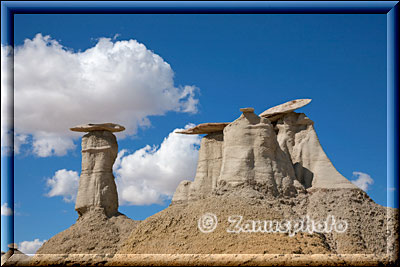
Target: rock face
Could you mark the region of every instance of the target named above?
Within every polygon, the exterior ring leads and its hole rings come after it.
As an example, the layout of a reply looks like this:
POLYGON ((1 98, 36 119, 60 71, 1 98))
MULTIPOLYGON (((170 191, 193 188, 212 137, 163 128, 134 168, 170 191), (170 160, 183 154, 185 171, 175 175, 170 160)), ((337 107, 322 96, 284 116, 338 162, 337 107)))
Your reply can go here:
POLYGON ((104 131, 97 130, 95 131, 91 131, 82 137, 82 170, 79 183, 79 187, 76 202, 75 209, 80 216, 92 208, 103 208, 107 216, 112 216, 118 212, 118 198, 116 186, 112 172, 112 168, 118 153, 118 145, 115 136, 109 131, 104 131))

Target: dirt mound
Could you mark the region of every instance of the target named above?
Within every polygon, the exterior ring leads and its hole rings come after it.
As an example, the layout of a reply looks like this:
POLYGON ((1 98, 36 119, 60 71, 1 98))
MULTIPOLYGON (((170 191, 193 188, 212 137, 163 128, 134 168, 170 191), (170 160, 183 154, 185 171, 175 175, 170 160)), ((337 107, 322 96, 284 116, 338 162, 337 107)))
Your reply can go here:
POLYGON ((323 235, 316 234, 312 235, 301 233, 291 238, 287 233, 230 233, 226 230, 233 227, 227 218, 232 215, 242 215, 244 220, 281 220, 290 217, 297 217, 292 208, 292 203, 281 203, 273 201, 250 199, 242 199, 223 196, 225 197, 213 197, 184 204, 173 205, 141 222, 125 242, 118 253, 152 253, 156 254, 169 253, 193 253, 197 254, 232 253, 260 254, 269 253, 304 253, 308 254, 321 253, 329 253, 330 249, 323 235), (206 213, 216 214, 218 222, 215 231, 208 233, 203 233, 198 229, 199 218, 206 213))
MULTIPOLYGON (((139 253, 161 254, 165 253, 198 254, 216 254, 220 253, 233 254, 325 254, 374 253, 381 254, 396 249, 387 245, 389 236, 393 238, 398 229, 393 227, 395 220, 392 216, 387 217, 387 211, 391 210, 376 204, 362 190, 346 189, 338 190, 318 190, 300 195, 295 198, 284 198, 273 200, 257 198, 244 199, 233 195, 215 196, 185 204, 175 204, 141 222, 134 230, 118 252, 124 254, 139 253), (328 215, 334 216, 336 223, 345 221, 347 225, 345 231, 315 232, 300 231, 291 235, 290 230, 284 233, 259 231, 234 233, 229 231, 240 229, 263 229, 258 227, 265 221, 292 222, 292 226, 302 218, 306 218, 307 214, 312 221, 329 221, 328 215), (199 230, 199 218, 208 213, 210 217, 205 221, 205 225, 209 226, 211 221, 216 221, 212 214, 217 217, 217 225, 214 231, 206 233, 199 230), (234 215, 243 216, 238 229, 237 224, 239 217, 234 215)), ((280 230, 285 230, 281 223, 280 230)))
POLYGON ((72 226, 51 238, 43 244, 36 254, 62 254, 66 253, 71 254, 83 253, 88 254, 111 254, 116 253, 119 247, 129 235, 138 223, 138 221, 134 221, 122 214, 108 218, 102 210, 92 210, 79 217, 78 220, 72 226))

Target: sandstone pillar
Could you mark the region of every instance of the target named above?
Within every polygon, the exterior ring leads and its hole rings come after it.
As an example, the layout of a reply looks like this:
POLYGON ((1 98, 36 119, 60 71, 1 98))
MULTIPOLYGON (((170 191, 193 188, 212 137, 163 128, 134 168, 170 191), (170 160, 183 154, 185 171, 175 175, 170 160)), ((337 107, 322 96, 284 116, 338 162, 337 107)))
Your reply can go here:
POLYGON ((79 187, 75 207, 75 209, 78 213, 81 216, 91 209, 98 209, 103 210, 108 217, 118 214, 118 196, 113 174, 112 168, 118 153, 118 146, 116 138, 112 132, 116 132, 123 131, 125 128, 119 125, 108 123, 102 124, 90 124, 77 126, 71 129, 72 131, 89 132, 82 137, 82 169, 79 183, 79 187))

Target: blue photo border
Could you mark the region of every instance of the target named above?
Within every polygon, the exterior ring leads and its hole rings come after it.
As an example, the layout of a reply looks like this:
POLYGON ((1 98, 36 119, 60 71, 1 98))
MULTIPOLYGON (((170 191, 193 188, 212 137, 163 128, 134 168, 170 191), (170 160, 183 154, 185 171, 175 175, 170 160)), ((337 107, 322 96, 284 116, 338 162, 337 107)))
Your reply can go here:
MULTIPOLYGON (((137 1, 100 1, 94 2, 86 1, 1 1, 1 44, 14 47, 14 14, 21 14, 387 14, 387 20, 387 189, 396 188, 396 190, 387 190, 387 205, 393 207, 399 207, 398 186, 399 168, 398 164, 399 152, 398 142, 399 130, 398 118, 399 110, 398 106, 399 40, 398 23, 399 1, 212 1, 151 1, 147 2, 137 1)), ((2 188, 2 193, 6 192, 6 198, 11 209, 14 210, 14 155, 12 149, 10 156, 1 156, 1 184, 7 186, 6 190, 2 188)), ((10 226, 7 230, 12 234, 7 237, 9 243, 14 243, 14 218, 10 215, 10 226)), ((8 140, 1 140, 2 147, 6 141, 8 146, 14 148, 14 142, 12 138, 8 140)), ((9 94, 8 103, 14 103, 13 94, 9 94)), ((13 119, 13 105, 10 106, 9 113, 13 119)), ((9 130, 13 134, 13 122, 9 130)), ((13 78, 10 83, 13 89, 13 78)))

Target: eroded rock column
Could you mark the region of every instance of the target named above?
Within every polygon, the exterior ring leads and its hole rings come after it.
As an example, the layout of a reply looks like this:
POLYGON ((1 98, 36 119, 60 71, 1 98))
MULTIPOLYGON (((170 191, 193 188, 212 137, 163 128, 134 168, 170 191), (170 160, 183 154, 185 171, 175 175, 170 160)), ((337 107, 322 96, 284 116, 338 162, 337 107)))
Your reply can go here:
POLYGON ((77 126, 71 129, 72 131, 89 132, 82 137, 82 170, 79 183, 79 187, 76 202, 75 209, 81 217, 88 211, 94 209, 98 209, 103 210, 108 217, 118 214, 118 196, 112 168, 118 153, 118 146, 116 138, 113 132, 123 131, 125 128, 119 125, 108 123, 103 124, 90 124, 77 126))
POLYGON ((281 195, 288 196, 292 196, 296 195, 297 191, 294 184, 295 176, 294 170, 289 157, 280 149, 274 130, 273 126, 267 118, 263 118, 256 115, 253 108, 245 108, 240 110, 244 113, 239 118, 224 128, 223 158, 220 176, 217 181, 217 187, 226 187, 231 188, 249 186, 257 190, 261 191, 266 195, 275 197, 281 195))

